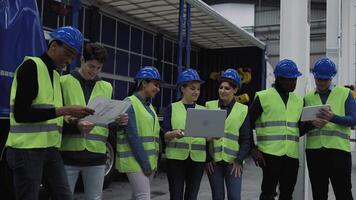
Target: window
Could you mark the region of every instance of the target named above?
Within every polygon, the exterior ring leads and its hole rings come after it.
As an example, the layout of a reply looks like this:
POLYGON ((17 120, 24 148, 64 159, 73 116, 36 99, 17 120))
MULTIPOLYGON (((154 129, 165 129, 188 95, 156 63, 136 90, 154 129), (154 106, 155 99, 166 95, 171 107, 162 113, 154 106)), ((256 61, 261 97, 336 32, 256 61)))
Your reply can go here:
MULTIPOLYGON (((161 34, 154 33, 112 16, 98 9, 93 8, 89 8, 84 3, 79 11, 78 27, 84 34, 86 42, 100 42, 108 50, 108 58, 106 63, 104 63, 102 71, 113 75, 114 79, 105 79, 112 83, 114 92, 112 96, 116 99, 123 99, 128 95, 129 87, 132 83, 127 81, 127 78, 133 78, 142 66, 156 66, 160 73, 164 82, 168 84, 175 84, 177 76, 177 67, 176 62, 177 58, 177 43, 165 37, 161 34), (120 75, 116 79, 114 75, 120 75)), ((71 25, 71 13, 64 17, 58 16, 52 11, 48 1, 42 0, 37 0, 40 16, 43 16, 43 24, 45 29, 51 31, 62 25, 71 25)), ((163 106, 166 106, 172 102, 172 98, 176 96, 176 90, 171 88, 162 88, 153 101, 153 105, 159 109, 163 106)), ((192 51, 192 63, 196 62, 192 51)), ((77 66, 81 63, 77 62, 75 66, 77 66)))
POLYGON ((102 26, 101 39, 101 43, 103 43, 111 46, 115 46, 115 36, 116 26, 116 22, 115 20, 104 15, 102 15, 102 26))

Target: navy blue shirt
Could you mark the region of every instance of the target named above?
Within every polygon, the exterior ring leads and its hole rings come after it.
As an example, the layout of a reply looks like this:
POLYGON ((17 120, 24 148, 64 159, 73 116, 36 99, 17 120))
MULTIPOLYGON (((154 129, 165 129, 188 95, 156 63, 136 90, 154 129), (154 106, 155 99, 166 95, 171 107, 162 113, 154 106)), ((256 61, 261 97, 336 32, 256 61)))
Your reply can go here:
MULTIPOLYGON (((127 125, 125 129, 125 133, 133 154, 136 160, 142 168, 143 172, 147 172, 152 170, 150 165, 148 156, 145 150, 144 149, 143 143, 141 139, 138 135, 137 129, 136 118, 134 110, 132 106, 128 109, 127 113, 129 119, 127 125)), ((149 99, 145 99, 137 93, 133 93, 141 102, 147 111, 151 114, 154 119, 155 115, 149 106, 150 106, 149 99)))

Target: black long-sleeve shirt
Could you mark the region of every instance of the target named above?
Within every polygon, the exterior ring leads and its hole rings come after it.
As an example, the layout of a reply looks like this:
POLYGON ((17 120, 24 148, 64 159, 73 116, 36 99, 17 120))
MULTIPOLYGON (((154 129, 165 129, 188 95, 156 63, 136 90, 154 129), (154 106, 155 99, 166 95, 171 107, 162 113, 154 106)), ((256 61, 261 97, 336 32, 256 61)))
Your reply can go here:
MULTIPOLYGON (((15 98, 13 111, 15 120, 22 123, 32 123, 44 121, 56 118, 55 108, 35 108, 31 106, 33 101, 38 95, 38 85, 37 68, 34 60, 28 59, 19 66, 16 77, 17 83, 16 97, 15 98)), ((39 57, 47 66, 51 82, 47 84, 53 84, 53 71, 55 68, 53 61, 45 52, 43 55, 39 57)))

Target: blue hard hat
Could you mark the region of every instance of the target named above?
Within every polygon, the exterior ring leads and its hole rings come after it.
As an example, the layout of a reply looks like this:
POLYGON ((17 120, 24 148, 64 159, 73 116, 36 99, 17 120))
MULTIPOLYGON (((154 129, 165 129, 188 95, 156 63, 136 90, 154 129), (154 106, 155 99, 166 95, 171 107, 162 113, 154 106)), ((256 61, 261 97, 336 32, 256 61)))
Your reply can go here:
POLYGON ((296 78, 302 75, 303 74, 299 72, 296 63, 291 60, 287 59, 283 59, 277 64, 274 71, 274 75, 277 76, 287 78, 296 78))
POLYGON ((332 79, 337 73, 336 66, 334 62, 328 58, 321 58, 316 62, 312 71, 315 78, 324 79, 332 79))
POLYGON ((82 48, 83 42, 83 36, 79 30, 73 27, 69 26, 63 26, 65 27, 60 27, 51 33, 50 32, 50 36, 55 40, 58 40, 62 42, 67 45, 73 49, 78 53, 80 53, 82 48))
POLYGON ((222 76, 221 74, 221 79, 228 79, 232 80, 235 85, 239 87, 241 86, 241 79, 237 71, 234 69, 233 69, 230 68, 223 72, 222 76))
POLYGON ((177 82, 176 81, 177 86, 180 86, 188 82, 193 81, 200 81, 198 82, 203 83, 203 81, 201 80, 199 75, 197 71, 193 69, 189 68, 183 71, 178 75, 177 82))
POLYGON ((136 73, 135 80, 144 80, 149 79, 161 81, 161 77, 159 72, 156 67, 152 66, 146 66, 142 68, 136 73))

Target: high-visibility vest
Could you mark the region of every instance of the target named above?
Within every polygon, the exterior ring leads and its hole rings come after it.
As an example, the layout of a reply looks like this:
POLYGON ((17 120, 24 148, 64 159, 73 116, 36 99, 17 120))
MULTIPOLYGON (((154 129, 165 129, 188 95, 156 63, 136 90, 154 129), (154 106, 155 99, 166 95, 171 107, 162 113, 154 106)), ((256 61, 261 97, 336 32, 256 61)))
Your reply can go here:
MULTIPOLYGON (((236 159, 239 149, 239 132, 240 128, 245 120, 248 112, 248 107, 240 103, 236 102, 233 107, 229 115, 225 120, 224 137, 218 139, 214 139, 212 143, 212 148, 208 148, 212 150, 212 155, 214 162, 224 161, 230 163, 231 163, 236 159)), ((213 101, 206 102, 206 109, 219 109, 218 99, 213 101)))
MULTIPOLYGON (((205 162, 206 158, 206 138, 184 137, 182 138, 174 138, 171 140, 167 141, 166 150, 166 156, 168 159, 183 160, 187 159, 189 155, 193 161, 200 162, 205 162)), ((182 101, 177 101, 179 102, 172 103, 171 124, 173 130, 178 129, 185 130, 186 114, 187 114, 186 109, 182 101)), ((204 109, 204 107, 196 104, 195 107, 197 109, 204 109)))
MULTIPOLYGON (((154 170, 157 168, 157 162, 159 151, 159 136, 160 128, 158 118, 154 109, 152 105, 150 105, 150 110, 154 113, 154 117, 148 112, 140 100, 134 95, 127 98, 131 101, 135 116, 135 119, 128 119, 131 120, 135 120, 136 122, 138 135, 143 143, 144 150, 148 157, 151 169, 154 170)), ((127 173, 130 172, 138 172, 142 171, 141 167, 134 157, 132 150, 128 142, 126 134, 128 134, 123 131, 118 132, 118 136, 116 160, 116 168, 121 172, 127 173)))
MULTIPOLYGON (((64 134, 62 137, 62 144, 60 150, 65 151, 80 151, 87 150, 91 152, 98 153, 106 153, 106 144, 107 138, 109 133, 107 125, 103 124, 97 124, 89 133, 77 134, 64 134)), ((70 74, 61 77, 61 84, 63 96, 63 105, 77 105, 86 106, 86 103, 83 91, 79 81, 74 77, 70 74)), ((89 102, 93 100, 94 98, 100 96, 111 100, 112 92, 112 87, 110 83, 102 80, 96 82, 89 99, 89 102)))
MULTIPOLYGON (((329 121, 325 126, 320 129, 318 128, 313 129, 307 133, 307 142, 306 149, 318 149, 323 147, 333 149, 337 149, 349 152, 351 151, 350 141, 349 141, 351 133, 351 128, 333 123, 329 121)), ((345 103, 348 97, 350 90, 346 88, 339 86, 335 86, 331 91, 325 104, 329 104, 333 113, 340 116, 345 116, 345 103)), ((318 93, 311 91, 305 97, 305 102, 306 106, 318 105, 322 105, 322 102, 318 93)))
MULTIPOLYGON (((63 123, 63 117, 59 117, 42 122, 32 123, 17 123, 14 117, 13 109, 17 88, 17 68, 13 81, 11 89, 10 102, 11 111, 10 112, 10 129, 6 145, 10 147, 22 149, 42 148, 55 147, 59 147, 61 143, 61 135, 63 123)), ((47 108, 62 107, 62 97, 60 85, 60 76, 56 70, 53 70, 53 83, 51 80, 47 66, 39 57, 25 57, 24 61, 30 59, 34 61, 37 69, 38 89, 38 93, 31 106, 35 108, 47 108)))
POLYGON ((269 89, 257 92, 263 111, 260 117, 256 121, 255 125, 257 138, 257 145, 259 150, 267 154, 278 156, 286 155, 292 158, 298 158, 299 152, 299 133, 298 122, 300 118, 303 106, 303 99, 292 92, 289 93, 288 101, 286 106, 275 87, 269 89))

